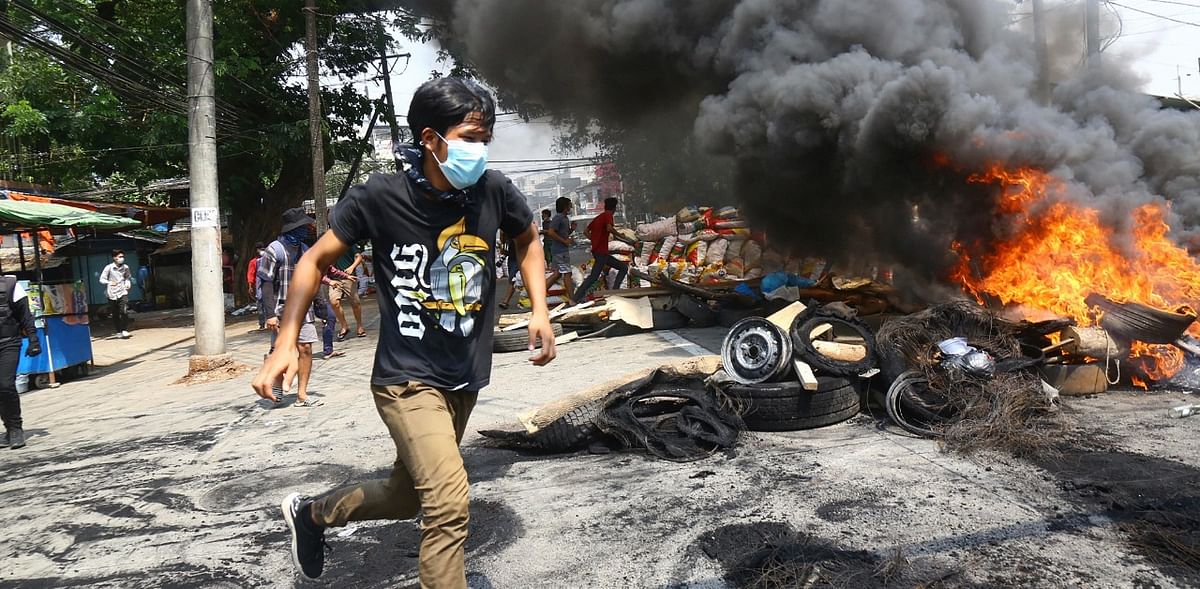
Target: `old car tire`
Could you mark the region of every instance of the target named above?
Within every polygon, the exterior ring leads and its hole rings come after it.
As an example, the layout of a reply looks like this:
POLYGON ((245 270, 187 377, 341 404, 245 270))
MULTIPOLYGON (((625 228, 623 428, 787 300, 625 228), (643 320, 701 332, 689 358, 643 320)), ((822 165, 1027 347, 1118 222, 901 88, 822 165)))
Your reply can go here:
MULTIPOLYGON (((499 353, 523 351, 528 351, 528 341, 529 335, 527 330, 522 328, 509 331, 495 331, 493 338, 493 351, 499 353)), ((552 324, 553 333, 556 337, 563 335, 563 328, 561 324, 552 324)))
POLYGON ((642 333, 647 331, 670 330, 683 328, 688 325, 688 318, 675 309, 661 310, 655 309, 652 314, 653 328, 648 330, 622 322, 618 323, 605 333, 605 337, 617 337, 642 333))
POLYGON ((724 392, 743 408, 742 418, 749 429, 755 431, 792 431, 817 428, 835 424, 855 416, 860 410, 860 395, 855 384, 844 378, 818 376, 818 391, 805 391, 799 382, 788 382, 751 385, 731 385, 724 392))
POLYGON ((862 374, 874 368, 876 364, 877 345, 873 332, 862 321, 831 308, 817 305, 812 305, 796 316, 790 328, 790 336, 794 346, 796 356, 819 371, 838 376, 854 376, 862 374), (866 349, 866 355, 861 361, 846 361, 829 358, 816 350, 810 336, 814 329, 825 324, 839 325, 853 331, 861 338, 866 349))
POLYGON ((689 319, 693 327, 711 327, 717 324, 718 320, 718 314, 706 303, 694 297, 687 295, 683 295, 678 298, 675 308, 689 319))
POLYGON ((557 452, 567 452, 586 447, 600 432, 596 424, 596 419, 604 407, 606 397, 602 397, 577 407, 532 434, 533 441, 540 447, 547 450, 557 452))

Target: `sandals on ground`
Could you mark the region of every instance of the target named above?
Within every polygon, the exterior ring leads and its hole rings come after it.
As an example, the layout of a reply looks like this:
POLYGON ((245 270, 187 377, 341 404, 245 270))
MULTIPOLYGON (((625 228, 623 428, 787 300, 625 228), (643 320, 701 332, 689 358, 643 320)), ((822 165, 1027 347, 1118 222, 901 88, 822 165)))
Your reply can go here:
POLYGON ((293 404, 292 407, 305 408, 316 407, 324 404, 323 402, 317 399, 310 399, 312 398, 301 401, 298 401, 293 404))

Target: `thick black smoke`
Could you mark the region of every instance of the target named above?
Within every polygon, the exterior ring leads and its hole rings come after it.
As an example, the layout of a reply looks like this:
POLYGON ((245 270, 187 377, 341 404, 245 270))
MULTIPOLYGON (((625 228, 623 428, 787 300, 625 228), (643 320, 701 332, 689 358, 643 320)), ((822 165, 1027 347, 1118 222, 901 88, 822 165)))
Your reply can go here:
POLYGON ((1033 98, 1037 70, 1029 35, 1012 28, 1007 5, 991 0, 456 0, 451 11, 451 32, 484 77, 497 86, 558 113, 584 114, 612 126, 637 127, 668 113, 689 113, 692 125, 662 136, 664 158, 675 151, 671 145, 689 137, 711 152, 735 160, 737 197, 753 220, 800 251, 836 256, 866 254, 933 275, 947 266, 950 239, 970 241, 996 232, 991 214, 993 190, 964 182, 965 176, 992 163, 1039 166, 1068 182, 1070 197, 1084 200, 1120 231, 1129 229, 1130 211, 1140 204, 1165 198, 1173 204, 1173 226, 1186 233, 1200 229, 1200 114, 1161 110, 1155 100, 1135 92, 1136 79, 1109 58, 1103 68, 1081 68, 1073 78, 1058 80, 1048 107, 1033 98), (949 159, 950 166, 934 164, 939 154, 949 159))

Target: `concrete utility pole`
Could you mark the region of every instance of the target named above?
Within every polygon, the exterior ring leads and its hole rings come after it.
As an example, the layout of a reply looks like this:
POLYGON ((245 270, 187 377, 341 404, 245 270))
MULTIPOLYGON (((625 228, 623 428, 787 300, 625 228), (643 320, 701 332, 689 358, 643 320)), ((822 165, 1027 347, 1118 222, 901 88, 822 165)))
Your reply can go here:
POLYGON ((317 42, 317 15, 316 0, 306 0, 304 9, 306 28, 305 42, 306 46, 306 65, 308 80, 310 147, 312 158, 313 198, 316 211, 316 224, 318 236, 323 235, 328 228, 325 191, 325 171, 323 145, 322 117, 320 91, 318 51, 317 42))
POLYGON ((189 365, 189 372, 208 370, 228 363, 232 358, 226 353, 220 216, 217 174, 215 85, 213 66, 213 23, 212 0, 187 0, 187 37, 189 121, 189 158, 193 300, 196 342, 189 365))
POLYGON ((1099 66, 1100 62, 1099 8, 1099 0, 1086 0, 1085 7, 1085 29, 1087 48, 1087 66, 1092 67, 1099 66))
MULTIPOLYGON (((389 62, 391 56, 387 55, 387 47, 383 37, 384 30, 381 24, 379 41, 380 71, 385 93, 386 108, 384 114, 390 129, 390 135, 393 149, 399 142, 399 129, 395 112, 394 97, 390 77, 391 68, 389 62)), ((399 172, 399 165, 397 161, 396 166, 399 172)))
POLYGON ((1050 76, 1046 41, 1044 11, 1043 0, 1032 0, 1032 5, 1034 28, 1034 35, 1035 53, 1038 64, 1038 75, 1036 85, 1036 96, 1039 102, 1044 105, 1049 104, 1050 94, 1050 76))

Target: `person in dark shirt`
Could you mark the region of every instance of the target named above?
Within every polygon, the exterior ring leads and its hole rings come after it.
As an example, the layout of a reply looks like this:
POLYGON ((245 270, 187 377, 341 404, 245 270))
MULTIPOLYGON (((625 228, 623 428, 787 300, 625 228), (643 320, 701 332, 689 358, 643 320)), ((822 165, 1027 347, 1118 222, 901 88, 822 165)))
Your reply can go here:
POLYGON ((548 264, 552 258, 550 239, 546 235, 546 230, 552 218, 552 212, 548 209, 543 209, 541 212, 541 229, 540 233, 542 241, 544 256, 548 264))
POLYGON ((622 283, 629 269, 629 265, 612 256, 609 250, 610 237, 622 241, 628 240, 617 232, 614 225, 614 214, 619 200, 610 196, 604 200, 604 212, 594 218, 588 226, 589 237, 594 261, 592 270, 571 299, 575 303, 580 303, 601 276, 606 276, 609 268, 618 269, 617 286, 622 283))
POLYGON ((556 209, 557 213, 550 221, 545 231, 546 237, 550 242, 550 249, 552 257, 551 269, 552 273, 546 278, 547 290, 561 279, 563 284, 564 298, 569 299, 574 291, 573 287, 570 257, 570 247, 576 242, 572 236, 573 230, 572 223, 569 218, 573 205, 571 198, 561 197, 556 200, 556 209))
POLYGON ((402 173, 372 175, 366 184, 352 188, 334 209, 328 230, 297 263, 281 324, 278 346, 252 382, 259 396, 272 399, 271 382, 296 370, 294 343, 324 270, 355 243, 371 240, 381 321, 371 385, 375 405, 395 444, 397 458, 390 477, 338 489, 315 500, 293 493, 280 505, 292 535, 292 555, 303 576, 312 579, 322 574, 325 530, 351 521, 412 518, 423 512, 419 573, 422 587, 465 588, 464 548, 468 519, 468 479, 458 447, 480 390, 489 383, 496 289, 494 238, 500 229, 514 240, 519 264, 532 304, 529 337, 532 364, 543 366, 555 358, 554 337, 545 298, 544 265, 532 216, 524 197, 502 173, 485 169, 495 118, 495 103, 488 92, 472 82, 449 77, 428 82, 416 90, 407 116, 416 144, 396 146, 402 173))
POLYGON ((33 357, 40 355, 42 350, 27 294, 14 276, 0 276, 0 343, 0 417, 5 427, 4 445, 12 449, 18 449, 26 446, 20 400, 15 381, 23 337, 27 339, 26 356, 33 357))

